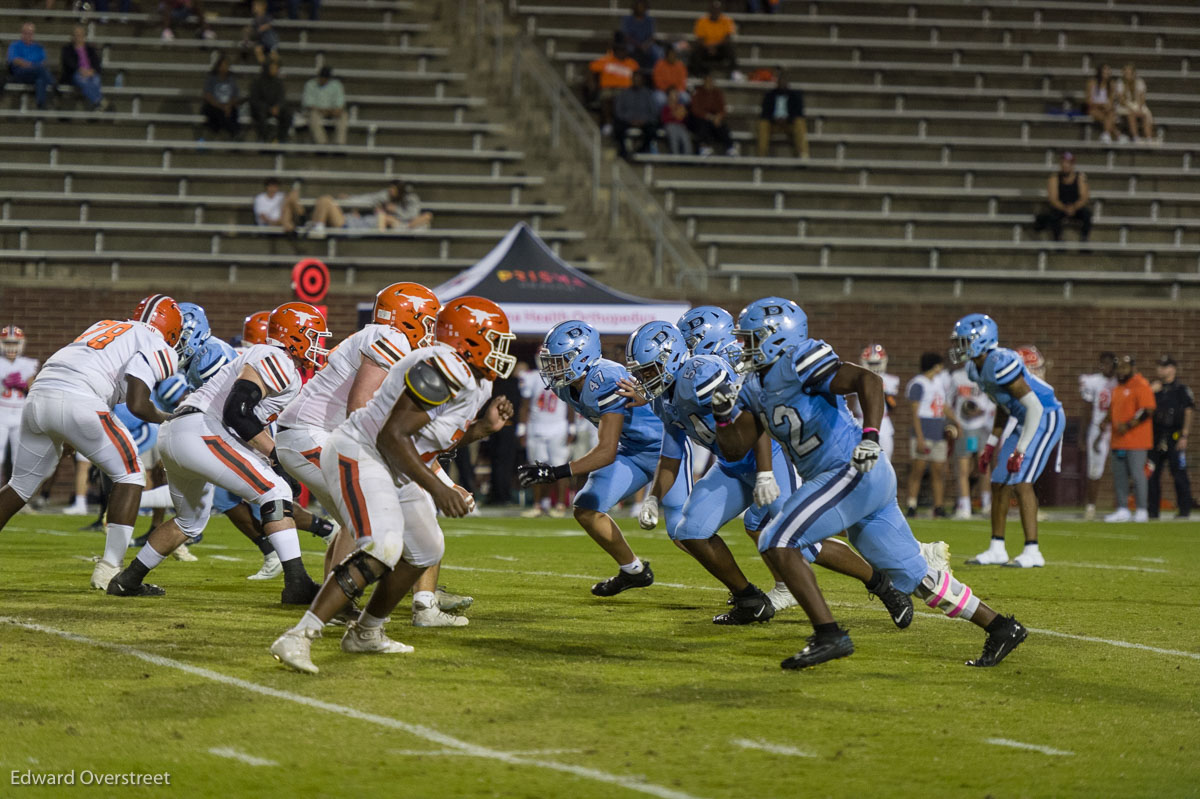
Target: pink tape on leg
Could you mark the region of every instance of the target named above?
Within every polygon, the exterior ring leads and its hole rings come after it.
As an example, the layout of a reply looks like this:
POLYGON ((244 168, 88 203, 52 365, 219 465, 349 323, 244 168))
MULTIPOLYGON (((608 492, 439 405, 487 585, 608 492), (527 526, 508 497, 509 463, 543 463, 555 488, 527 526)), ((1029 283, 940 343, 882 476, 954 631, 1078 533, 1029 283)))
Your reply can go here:
POLYGON ((949 618, 954 618, 958 616, 964 608, 972 596, 972 592, 969 586, 964 585, 964 592, 957 606, 951 611, 946 614, 949 618))
POLYGON ((941 584, 933 597, 927 601, 927 605, 932 608, 937 608, 942 599, 950 587, 950 576, 945 572, 940 572, 941 584))

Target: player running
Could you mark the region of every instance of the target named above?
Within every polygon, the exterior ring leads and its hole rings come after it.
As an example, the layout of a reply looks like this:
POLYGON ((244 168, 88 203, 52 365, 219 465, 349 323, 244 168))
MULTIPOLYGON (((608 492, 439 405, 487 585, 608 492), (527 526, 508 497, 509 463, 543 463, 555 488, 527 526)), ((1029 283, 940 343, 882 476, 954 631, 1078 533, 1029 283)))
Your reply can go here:
POLYGON ((3 475, 6 448, 10 449, 15 460, 18 448, 22 412, 31 383, 38 369, 38 360, 23 355, 26 342, 25 335, 20 327, 9 325, 0 330, 0 418, 0 475, 3 475))
MULTIPOLYGON (((550 483, 575 475, 588 475, 586 483, 574 498, 574 517, 591 538, 614 559, 620 568, 617 574, 592 586, 592 594, 606 598, 632 588, 648 587, 655 579, 649 563, 637 558, 608 510, 652 481, 663 438, 662 423, 647 406, 633 407, 620 392, 620 381, 630 378, 628 370, 622 365, 602 357, 599 334, 585 322, 574 320, 555 325, 547 334, 537 360, 544 382, 559 398, 598 428, 598 444, 577 460, 553 465, 543 462, 528 463, 517 468, 521 487, 550 483)), ((674 483, 659 497, 669 533, 674 535, 691 482, 690 450, 686 446, 680 457, 684 462, 674 483)))
POLYGON ((354 536, 356 550, 335 566, 300 622, 273 642, 269 650, 276 659, 299 672, 318 673, 311 659, 311 642, 347 603, 357 599, 370 583, 380 582, 357 621, 350 622, 340 644, 344 652, 404 654, 413 648, 384 635, 382 623, 426 569, 442 560, 445 540, 435 512, 454 518, 465 516, 474 507, 473 497, 450 480, 436 463, 438 454, 494 433, 512 417, 512 405, 505 397, 495 397, 479 415, 491 393, 492 381, 511 375, 516 359, 507 352, 513 337, 504 312, 490 300, 467 296, 449 302, 438 314, 435 330, 437 343, 415 349, 391 368, 375 395, 334 430, 322 447, 321 464, 327 484, 337 487, 334 496, 343 524, 354 536))
POLYGON ((319 366, 328 352, 323 341, 330 335, 323 316, 310 304, 290 301, 270 313, 267 345, 253 345, 182 402, 180 409, 160 429, 160 455, 167 470, 172 499, 178 515, 156 528, 131 564, 108 584, 108 594, 115 596, 161 596, 166 590, 143 581, 181 542, 196 540, 203 532, 212 509, 214 484, 260 506, 263 529, 280 559, 286 583, 280 599, 285 604, 308 604, 317 588, 303 567, 292 509, 293 487, 277 461, 274 442, 266 428, 301 389, 300 367, 319 366))
POLYGON ((995 467, 992 471, 991 540, 989 548, 966 562, 970 564, 1001 565, 1024 568, 1042 567, 1046 563, 1038 547, 1038 505, 1033 485, 1051 459, 1066 427, 1064 412, 1051 387, 1031 372, 1018 353, 998 346, 998 324, 985 314, 971 314, 957 321, 952 334, 950 356, 956 363, 966 362, 969 376, 997 405, 991 434, 979 459, 979 471, 984 474, 995 459, 995 467), (1026 544, 1020 555, 1010 561, 1005 546, 1005 529, 1010 499, 1015 491, 1026 544), (1016 423, 1010 435, 1002 436, 1011 417, 1016 423), (998 459, 995 452, 1003 436, 1004 440, 998 459))
POLYGON ((988 632, 982 655, 967 665, 993 666, 1011 652, 1028 634, 1013 617, 1000 617, 949 572, 929 567, 898 505, 896 475, 878 443, 878 428, 885 405, 882 378, 859 366, 843 363, 827 343, 809 338, 806 315, 794 302, 773 297, 752 302, 740 314, 737 334, 744 348, 737 370, 746 377, 742 386, 726 381, 714 390, 712 404, 719 445, 727 457, 740 457, 750 450, 765 429, 779 442, 804 481, 760 535, 759 547, 779 570, 815 628, 804 649, 781 663, 783 668, 804 668, 854 653, 850 635, 836 623, 800 550, 844 530, 866 560, 887 574, 898 590, 913 593, 950 616, 968 619, 988 632), (844 395, 857 393, 863 409, 865 426, 860 430, 845 407, 844 395))

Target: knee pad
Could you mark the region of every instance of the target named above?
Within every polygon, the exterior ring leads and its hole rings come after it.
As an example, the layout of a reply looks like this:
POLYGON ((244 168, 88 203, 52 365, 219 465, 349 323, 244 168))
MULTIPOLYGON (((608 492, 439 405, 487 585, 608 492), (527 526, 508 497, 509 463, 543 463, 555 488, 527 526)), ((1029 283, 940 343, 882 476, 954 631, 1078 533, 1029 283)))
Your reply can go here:
POLYGON ((930 570, 921 581, 915 592, 929 607, 940 610, 951 618, 961 617, 968 620, 972 617, 980 602, 979 598, 974 595, 970 587, 960 582, 948 571, 936 571, 930 570))
POLYGON ((287 500, 271 500, 261 504, 261 518, 263 523, 276 522, 293 517, 293 506, 291 501, 287 500))
POLYGON ((353 601, 358 599, 369 585, 382 577, 384 570, 383 564, 362 550, 356 550, 333 568, 332 573, 339 587, 349 600, 353 601), (352 568, 364 579, 364 583, 360 588, 355 581, 352 568))

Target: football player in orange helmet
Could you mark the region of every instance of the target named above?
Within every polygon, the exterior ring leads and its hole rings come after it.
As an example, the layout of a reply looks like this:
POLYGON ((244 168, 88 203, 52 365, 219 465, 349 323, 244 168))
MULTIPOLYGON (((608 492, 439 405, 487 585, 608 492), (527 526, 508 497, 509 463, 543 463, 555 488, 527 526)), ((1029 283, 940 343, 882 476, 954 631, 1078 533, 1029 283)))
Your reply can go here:
POLYGON ((270 311, 260 311, 247 316, 244 321, 242 336, 242 347, 246 348, 255 344, 267 344, 270 311))
POLYGON ((183 328, 183 317, 182 312, 175 300, 165 295, 153 295, 142 300, 135 309, 133 318, 159 330, 167 344, 174 348, 179 345, 183 328))
POLYGON ((425 286, 410 282, 399 282, 386 287, 377 294, 373 314, 373 323, 387 325, 401 332, 407 337, 412 348, 429 345, 435 341, 434 324, 442 305, 435 294, 425 286))
POLYGON ((516 364, 516 358, 507 352, 516 335, 511 334, 507 317, 497 304, 481 297, 468 296, 452 300, 445 304, 437 316, 435 334, 438 341, 453 347, 467 363, 475 368, 485 380, 493 381, 510 376, 516 364))
POLYGON ((264 343, 282 348, 289 354, 299 367, 321 368, 330 350, 323 343, 330 335, 325 319, 314 306, 303 302, 289 302, 279 306, 269 313, 266 339, 264 343))

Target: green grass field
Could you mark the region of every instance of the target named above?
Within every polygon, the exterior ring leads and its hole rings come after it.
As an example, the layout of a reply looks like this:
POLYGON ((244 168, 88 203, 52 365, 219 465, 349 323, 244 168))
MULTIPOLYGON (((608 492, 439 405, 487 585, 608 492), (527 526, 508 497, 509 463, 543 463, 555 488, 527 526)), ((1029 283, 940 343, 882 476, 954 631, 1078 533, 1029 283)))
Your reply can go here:
MULTIPOLYGON (((637 552, 653 562, 659 584, 602 601, 587 588, 612 565, 568 520, 469 519, 447 523, 448 551, 442 582, 477 599, 466 629, 413 629, 405 612, 388 625, 391 636, 417 647, 409 656, 343 655, 336 627, 314 644, 317 677, 288 672, 267 654, 267 647, 300 613, 277 605, 280 583, 247 583, 260 557, 222 518, 211 523, 195 563, 166 562, 152 578, 169 589, 162 599, 118 600, 87 589, 91 555, 100 552, 102 535, 76 532, 79 518, 22 514, 0 536, 0 796, 405 797, 843 797, 1194 796, 1200 793, 1200 580, 1191 568, 1199 546, 1196 524, 1113 525, 1047 522, 1041 541, 1050 566, 1032 572, 961 565, 987 542, 983 522, 920 522, 918 538, 950 542, 957 574, 987 600, 1032 628, 1028 641, 995 670, 968 669, 962 662, 979 653, 984 635, 974 626, 921 612, 907 631, 898 631, 859 585, 824 571, 817 577, 858 649, 852 657, 797 674, 778 667, 810 630, 798 608, 755 628, 716 628, 709 619, 723 608, 725 594, 662 534, 629 532, 637 552), (30 787, 12 784, 12 771, 170 772, 170 787, 30 787)), ((747 538, 731 525, 725 536, 753 579, 769 579, 747 538)), ((319 541, 302 533, 311 573, 320 571, 319 541)))

